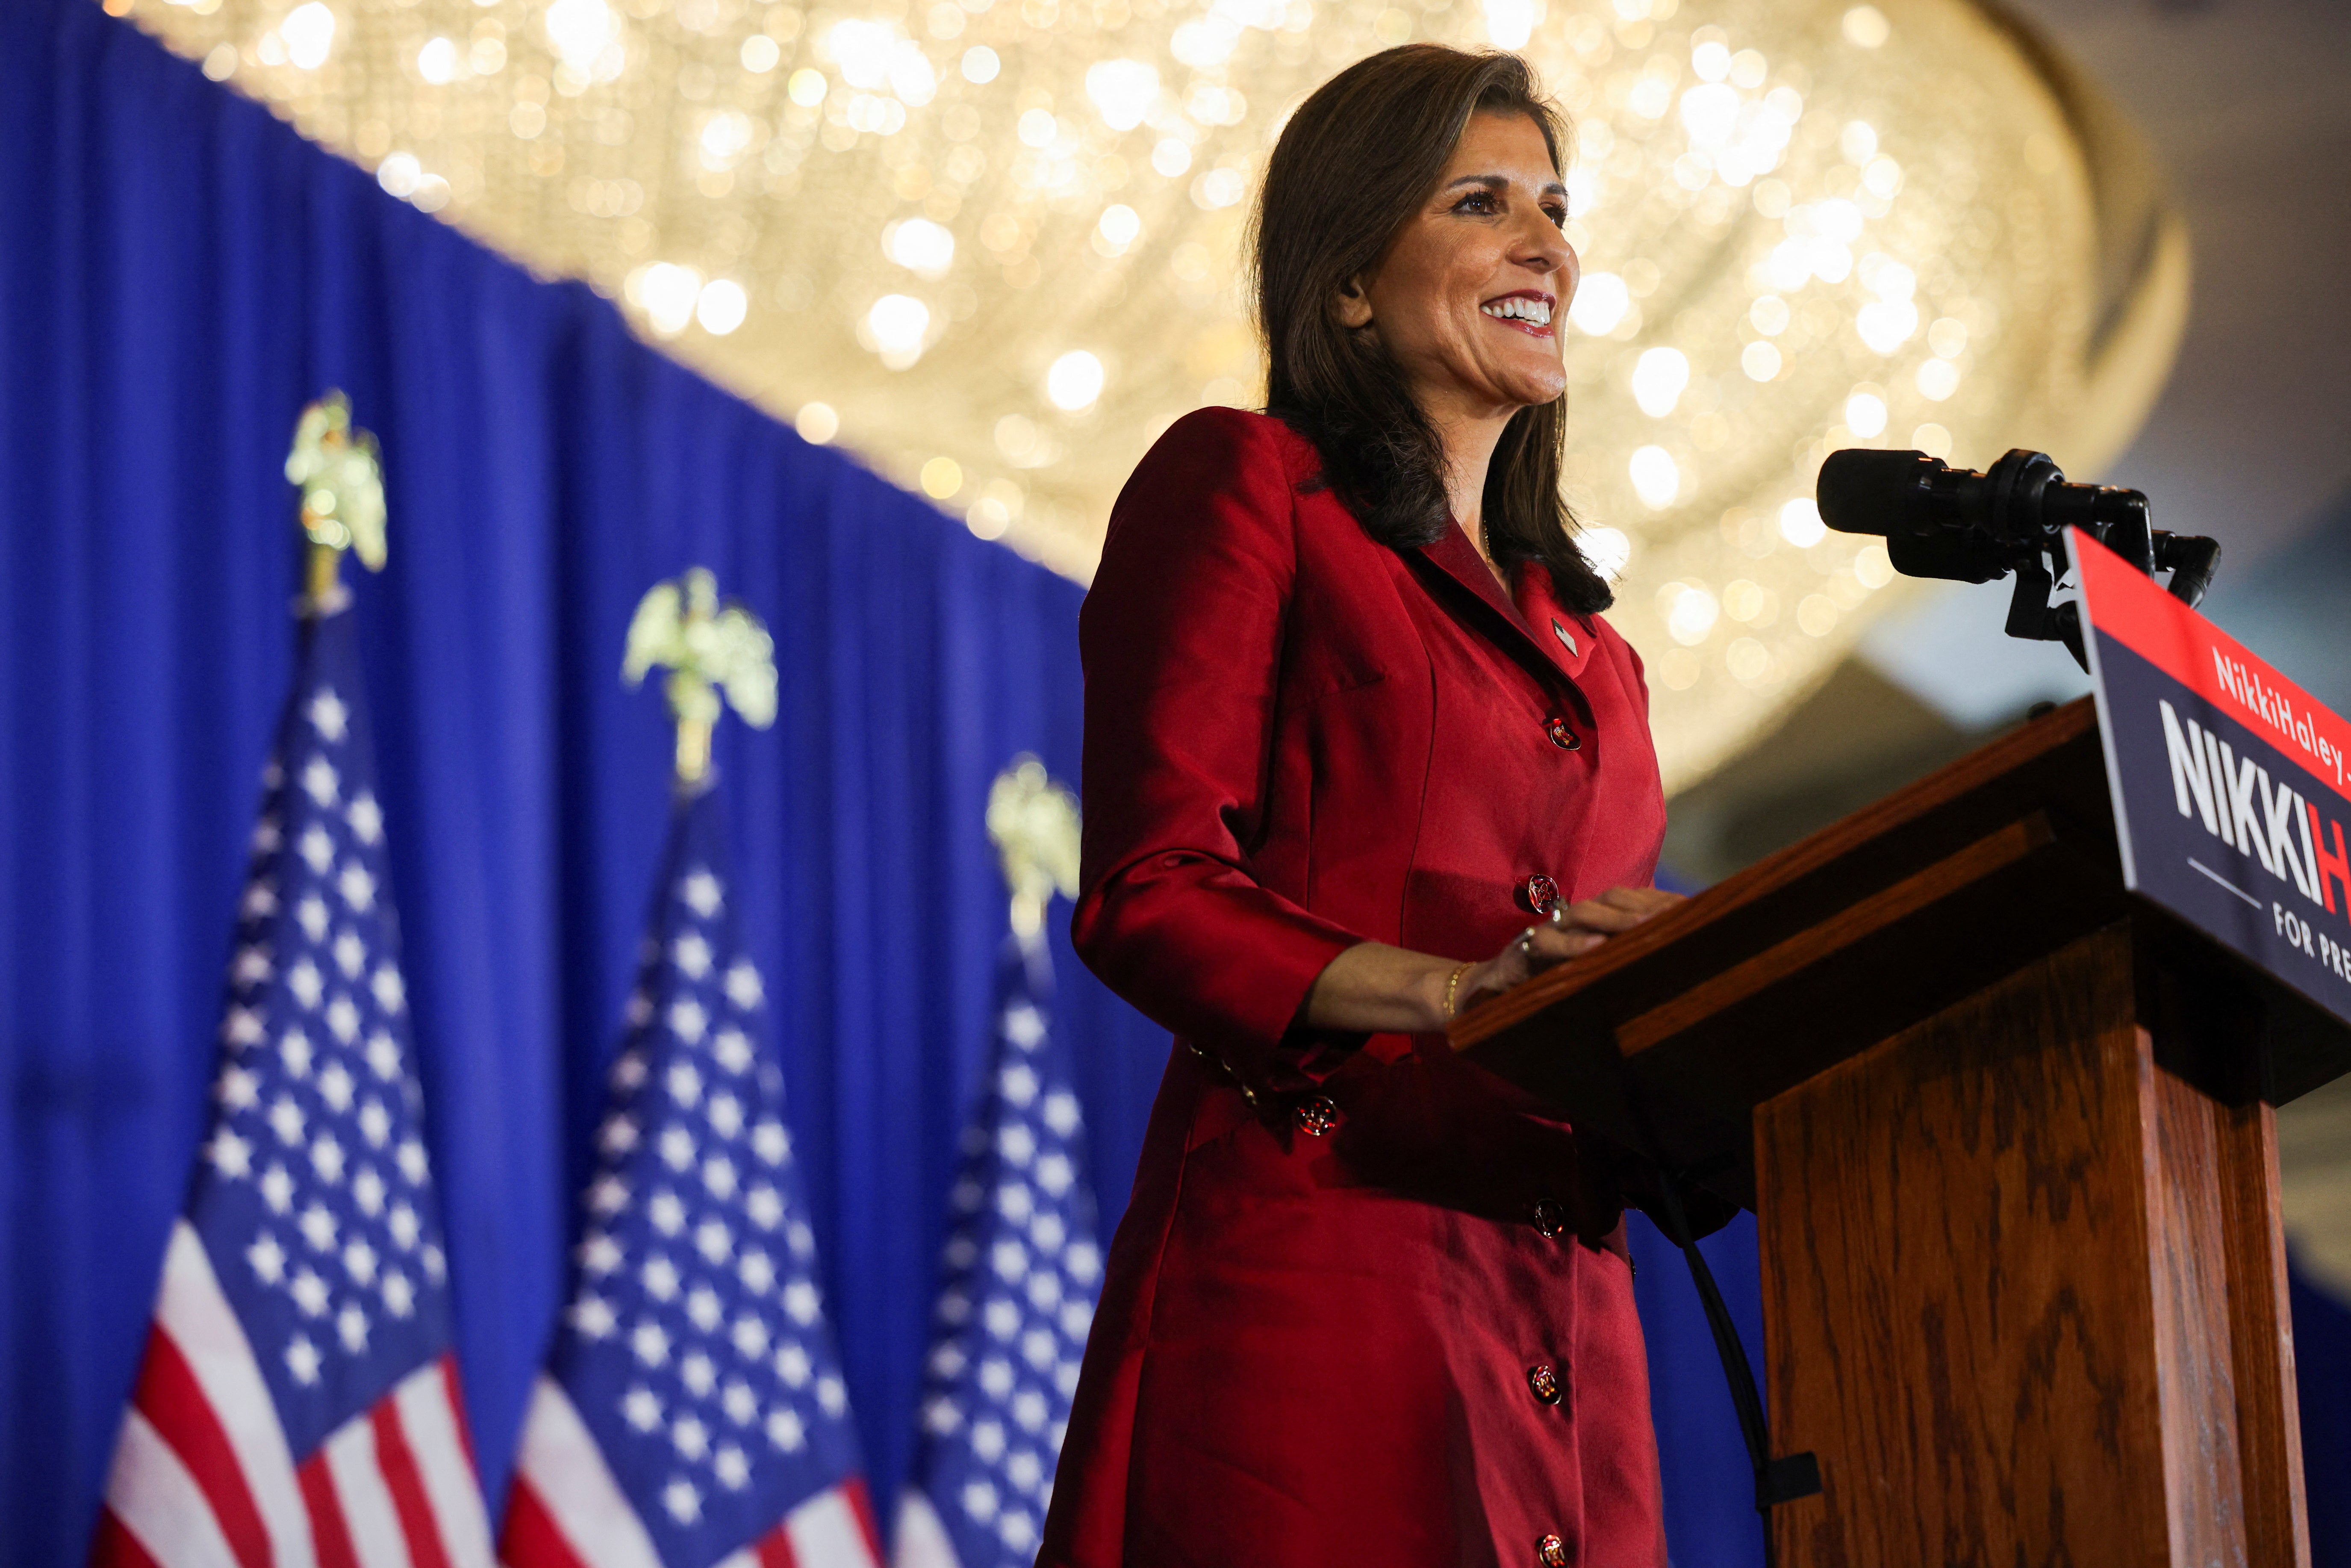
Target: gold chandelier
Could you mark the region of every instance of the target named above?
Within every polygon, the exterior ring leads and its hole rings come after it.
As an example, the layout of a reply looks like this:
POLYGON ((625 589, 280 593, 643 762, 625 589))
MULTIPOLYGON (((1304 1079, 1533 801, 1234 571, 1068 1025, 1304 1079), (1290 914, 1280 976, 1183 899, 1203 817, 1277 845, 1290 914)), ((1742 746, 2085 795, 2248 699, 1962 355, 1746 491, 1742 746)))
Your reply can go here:
POLYGON ((372 169, 382 187, 550 276, 580 277, 620 301, 645 336, 820 442, 838 441, 969 526, 1082 581, 1119 484, 1157 433, 1193 406, 1255 402, 1262 373, 1237 282, 1238 237, 1259 162, 1292 105, 1347 61, 1414 38, 1523 51, 1578 124, 1570 235, 1587 269, 1571 316, 1571 498, 1620 577, 1617 622, 1647 656, 1668 788, 1687 783, 1737 749, 1826 673, 1894 589, 1884 549, 1824 531, 1807 497, 1821 456, 1841 444, 1916 446, 1975 465, 2018 444, 2049 449, 2079 478, 2118 451, 2158 388, 2185 310, 2186 251, 2124 129, 2033 40, 1970 0, 104 0, 316 139, 372 169))

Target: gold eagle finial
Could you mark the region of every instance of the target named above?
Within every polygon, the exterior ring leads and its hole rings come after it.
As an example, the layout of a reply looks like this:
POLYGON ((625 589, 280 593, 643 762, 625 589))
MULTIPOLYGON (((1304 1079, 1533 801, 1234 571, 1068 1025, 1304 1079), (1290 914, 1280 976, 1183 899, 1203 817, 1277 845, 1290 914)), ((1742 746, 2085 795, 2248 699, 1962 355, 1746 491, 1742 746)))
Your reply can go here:
POLYGON ((720 692, 747 723, 762 729, 773 723, 777 709, 778 682, 772 640, 760 620, 737 601, 720 605, 713 573, 696 566, 679 578, 656 584, 640 601, 627 632, 622 676, 632 690, 656 664, 670 670, 664 686, 677 726, 676 772, 680 783, 698 784, 708 772, 712 730, 722 711, 720 692))
POLYGON ((1023 753, 996 778, 987 795, 986 827, 998 852, 1011 897, 1011 925, 1023 944, 1033 942, 1041 931, 1046 908, 1054 893, 1074 898, 1078 888, 1081 845, 1080 803, 1069 789, 1052 781, 1039 758, 1023 753))
POLYGON ((300 492, 299 521, 308 541, 305 577, 306 602, 313 614, 331 608, 341 593, 338 570, 341 552, 353 549, 370 571, 381 570, 386 559, 386 508, 379 445, 371 433, 352 426, 350 402, 342 392, 332 390, 303 409, 285 466, 286 476, 300 492))

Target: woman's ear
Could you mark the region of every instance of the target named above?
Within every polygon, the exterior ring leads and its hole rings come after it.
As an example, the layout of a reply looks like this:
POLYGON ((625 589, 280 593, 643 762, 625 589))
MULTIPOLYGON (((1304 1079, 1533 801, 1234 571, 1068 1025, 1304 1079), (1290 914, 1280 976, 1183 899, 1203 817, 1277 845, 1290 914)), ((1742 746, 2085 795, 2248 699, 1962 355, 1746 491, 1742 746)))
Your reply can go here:
POLYGON ((1349 329, 1359 329, 1372 324, 1373 311, 1363 277, 1352 277, 1342 284, 1333 303, 1334 317, 1342 326, 1349 329))

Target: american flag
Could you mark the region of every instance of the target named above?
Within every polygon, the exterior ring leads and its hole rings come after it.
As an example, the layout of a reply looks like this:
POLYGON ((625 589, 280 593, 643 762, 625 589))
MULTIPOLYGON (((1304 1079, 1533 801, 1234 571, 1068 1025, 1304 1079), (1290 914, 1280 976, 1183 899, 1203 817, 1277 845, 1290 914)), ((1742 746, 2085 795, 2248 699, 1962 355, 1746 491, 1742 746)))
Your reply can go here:
POLYGON ((815 1245, 785 1113, 784 1080, 763 1038, 764 989, 758 971, 738 949, 714 789, 704 788, 679 801, 599 1145, 598 1167, 586 1191, 571 1298, 528 1416, 502 1544, 512 1568, 874 1568, 880 1555, 840 1367, 814 1275, 815 1245))
POLYGON ((186 1210, 172 1230, 143 1364, 120 1434, 92 1555, 99 1568, 487 1568, 494 1559, 452 1359, 446 1270, 409 1036, 409 1021, 350 612, 306 619, 296 681, 267 769, 230 970, 213 1113, 186 1210))
POLYGON ((921 1414, 921 1447, 896 1518, 895 1568, 1025 1568, 1034 1560, 1102 1275, 1092 1198, 1080 1174, 1081 1119, 1065 1050, 1049 1030, 1050 958, 1041 940, 1008 939, 998 963, 996 1024, 986 1085, 976 1116, 962 1136, 962 1162, 949 1198, 953 1213, 921 1414))

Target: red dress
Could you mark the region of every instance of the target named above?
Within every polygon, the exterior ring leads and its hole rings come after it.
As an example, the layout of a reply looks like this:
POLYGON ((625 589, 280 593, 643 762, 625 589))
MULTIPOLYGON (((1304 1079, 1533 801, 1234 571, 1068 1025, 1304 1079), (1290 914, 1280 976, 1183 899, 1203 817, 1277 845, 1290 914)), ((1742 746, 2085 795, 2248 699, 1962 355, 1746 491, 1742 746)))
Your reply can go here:
POLYGON ((1529 922, 1529 879, 1550 878, 1569 900, 1651 881, 1666 821, 1639 660, 1609 625, 1559 608, 1541 569, 1525 570, 1513 605, 1460 531, 1423 550, 1376 545, 1325 487, 1311 444, 1268 416, 1210 409, 1180 420, 1148 454, 1120 497, 1081 625, 1085 674, 1084 873, 1072 929, 1081 956, 1116 992, 1177 1034, 1090 1338, 1040 1560, 1042 1568, 1403 1568, 1564 1561, 1601 1568, 1657 1568, 1666 1560, 1644 1354, 1610 1163, 1433 1037, 1347 1035, 1292 1027, 1313 979, 1341 950, 1367 939, 1465 960, 1489 957, 1529 922))

